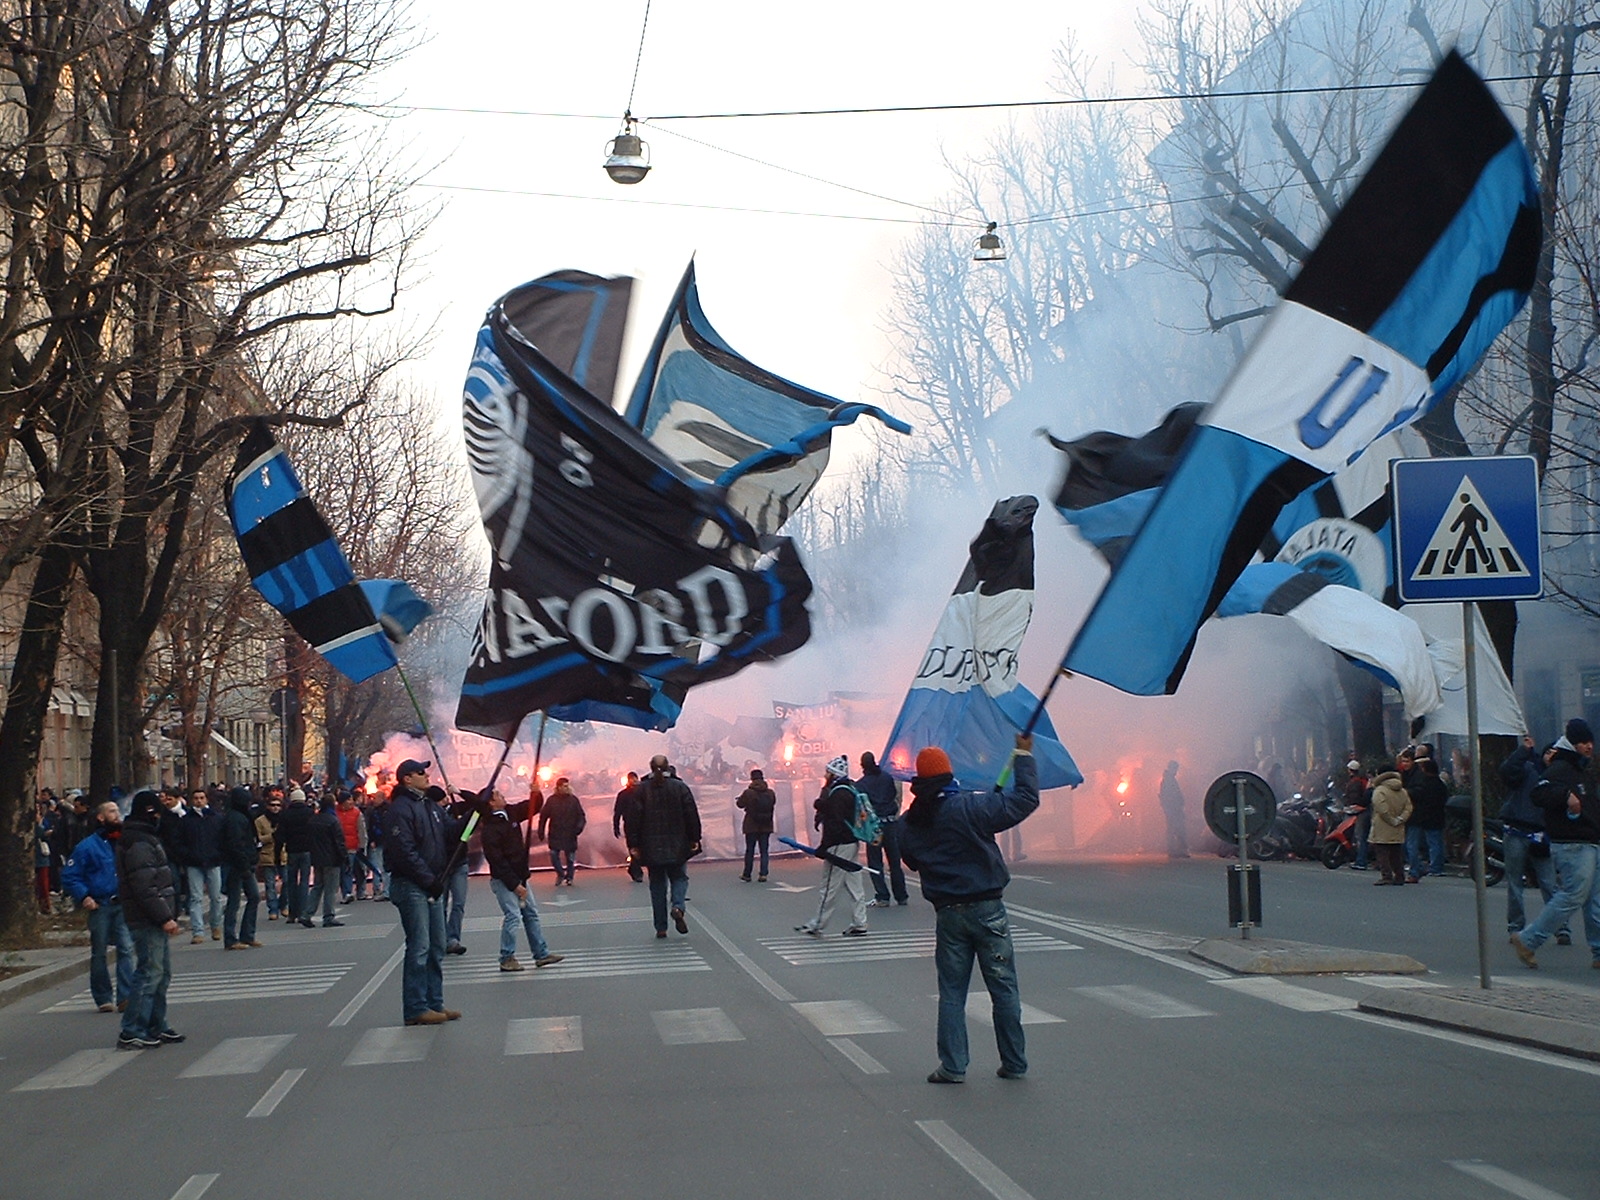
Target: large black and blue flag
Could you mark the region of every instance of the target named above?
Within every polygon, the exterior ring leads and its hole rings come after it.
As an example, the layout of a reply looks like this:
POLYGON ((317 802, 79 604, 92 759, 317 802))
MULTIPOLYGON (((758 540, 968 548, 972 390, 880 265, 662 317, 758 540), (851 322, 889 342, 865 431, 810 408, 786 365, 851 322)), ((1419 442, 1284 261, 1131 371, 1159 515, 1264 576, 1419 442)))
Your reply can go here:
MULTIPOLYGON (((1039 503, 1030 495, 999 500, 971 545, 968 563, 945 609, 910 688, 880 761, 895 775, 910 779, 918 750, 936 744, 947 752, 955 775, 965 787, 986 789, 996 784, 1009 764, 1015 734, 1029 725, 1039 702, 1018 680, 1021 645, 1032 617, 1034 589, 1033 518, 1039 503)), ((1034 750, 1041 788, 1077 786, 1083 777, 1044 713, 1034 727, 1034 750)))
POLYGON ((359 585, 331 530, 303 488, 287 456, 264 422, 256 422, 240 445, 230 479, 227 507, 244 563, 257 590, 322 657, 353 682, 360 682, 398 664, 392 645, 366 591, 359 585))
POLYGON ((1482 81, 1453 51, 1443 60, 1330 226, 1222 391, 1201 419, 1066 655, 1063 666, 1135 694, 1172 692, 1183 675, 1197 632, 1268 537, 1286 504, 1357 461, 1374 441, 1420 417, 1466 375, 1521 306, 1532 284, 1541 238, 1539 199, 1530 161, 1512 126, 1482 81))
POLYGON ((709 323, 700 304, 693 262, 689 263, 644 364, 626 410, 627 419, 694 477, 725 492, 727 502, 760 534, 775 534, 813 488, 827 466, 833 430, 869 415, 899 433, 909 433, 910 426, 871 404, 846 403, 765 371, 734 351, 709 323))
POLYGON ((710 485, 664 452, 607 403, 620 349, 626 282, 564 272, 520 287, 493 306, 480 333, 464 392, 464 419, 471 472, 493 553, 487 600, 458 704, 457 727, 509 740, 525 715, 540 710, 565 721, 598 720, 657 730, 675 722, 688 688, 792 651, 808 640, 810 580, 790 540, 763 536, 731 505, 724 489, 710 485))

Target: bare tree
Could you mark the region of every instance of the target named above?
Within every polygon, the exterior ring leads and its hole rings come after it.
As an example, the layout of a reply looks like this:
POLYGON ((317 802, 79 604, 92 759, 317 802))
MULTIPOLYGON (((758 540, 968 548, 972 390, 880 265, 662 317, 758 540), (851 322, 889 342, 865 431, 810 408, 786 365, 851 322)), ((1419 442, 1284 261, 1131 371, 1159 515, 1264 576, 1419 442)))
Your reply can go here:
MULTIPOLYGON (((136 757, 144 655, 166 609, 200 471, 241 434, 247 409, 291 419, 303 390, 281 384, 273 368, 303 356, 307 329, 327 331, 391 309, 419 226, 406 201, 407 172, 391 169, 353 122, 374 73, 404 48, 404 11, 375 0, 313 0, 287 8, 205 0, 15 0, 0 28, 0 76, 8 83, 0 115, 0 188, 8 213, 5 304, 0 314, 0 452, 19 446, 35 479, 36 504, 18 520, 0 564, 0 582, 32 554, 53 565, 33 582, 41 617, 59 611, 51 597, 80 565, 99 603, 102 662, 92 753, 91 792, 101 797, 136 757)), ((0 736, 0 858, 19 863, 24 811, 59 633, 59 621, 25 625, 0 736)), ((26 882, 0 880, 0 936, 22 919, 26 882)), ((365 382, 357 364, 322 384, 346 406, 359 402, 365 382)), ((315 419, 337 421, 340 409, 328 404, 315 419)))

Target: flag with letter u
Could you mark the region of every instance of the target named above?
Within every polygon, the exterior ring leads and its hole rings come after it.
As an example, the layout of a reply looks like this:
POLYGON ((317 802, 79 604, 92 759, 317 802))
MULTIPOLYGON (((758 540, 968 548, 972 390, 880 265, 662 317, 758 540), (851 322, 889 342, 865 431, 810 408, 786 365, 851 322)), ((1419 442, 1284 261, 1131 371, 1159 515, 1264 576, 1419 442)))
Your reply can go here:
POLYGON ((1313 251, 1199 425, 1069 649, 1063 666, 1135 694, 1171 693, 1181 680, 1200 624, 1212 613, 1262 543, 1285 504, 1355 461, 1376 439, 1421 417, 1469 371, 1525 301, 1534 278, 1541 237, 1540 207, 1532 165, 1515 131, 1482 81, 1453 51, 1443 60, 1313 251))

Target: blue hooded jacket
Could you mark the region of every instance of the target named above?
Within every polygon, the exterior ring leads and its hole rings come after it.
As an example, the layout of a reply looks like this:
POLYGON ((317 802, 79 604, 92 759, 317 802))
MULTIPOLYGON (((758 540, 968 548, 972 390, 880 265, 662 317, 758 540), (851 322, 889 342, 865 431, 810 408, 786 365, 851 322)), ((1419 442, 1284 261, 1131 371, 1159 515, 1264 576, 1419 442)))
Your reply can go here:
POLYGON ((1010 877, 993 835, 1018 824, 1038 808, 1037 767, 1032 753, 1018 752, 1014 760, 1014 782, 1010 791, 963 792, 952 779, 937 798, 918 796, 901 821, 901 856, 906 865, 919 873, 923 896, 936 907, 1000 898, 1010 877))
POLYGON ((114 846, 105 838, 103 826, 79 842, 63 866, 61 878, 63 888, 80 904, 87 898, 92 897, 100 904, 116 897, 118 888, 114 846))

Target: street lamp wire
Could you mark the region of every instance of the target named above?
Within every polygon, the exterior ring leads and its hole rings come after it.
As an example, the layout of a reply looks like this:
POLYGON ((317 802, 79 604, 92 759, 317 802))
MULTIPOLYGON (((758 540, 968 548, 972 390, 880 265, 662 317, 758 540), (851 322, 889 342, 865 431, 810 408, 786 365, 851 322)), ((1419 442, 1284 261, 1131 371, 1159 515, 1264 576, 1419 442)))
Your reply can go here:
POLYGON ((651 0, 646 1, 634 66, 626 110, 631 113, 638 79, 642 61, 642 55, 651 7, 651 0))

